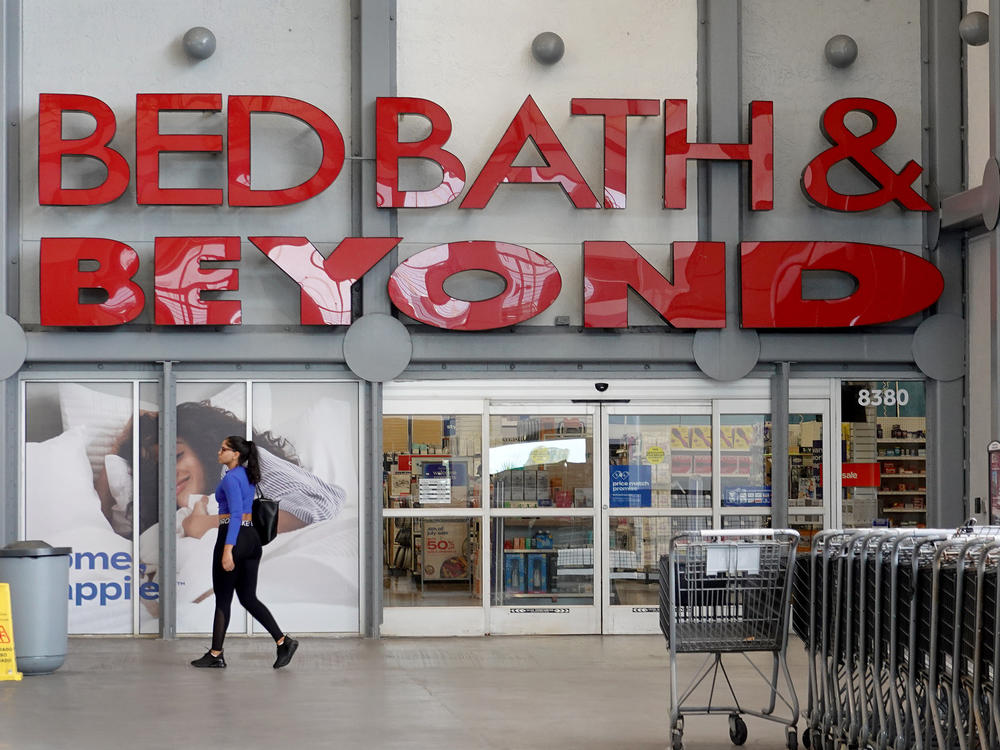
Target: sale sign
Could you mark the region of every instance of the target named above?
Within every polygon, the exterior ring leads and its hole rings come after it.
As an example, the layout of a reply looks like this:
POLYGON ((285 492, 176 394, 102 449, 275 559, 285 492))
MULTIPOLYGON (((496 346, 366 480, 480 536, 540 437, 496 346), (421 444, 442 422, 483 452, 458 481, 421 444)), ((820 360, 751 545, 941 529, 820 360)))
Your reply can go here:
POLYGON ((880 467, 878 463, 870 462, 872 463, 846 463, 842 464, 842 486, 847 487, 878 487, 880 484, 880 467))

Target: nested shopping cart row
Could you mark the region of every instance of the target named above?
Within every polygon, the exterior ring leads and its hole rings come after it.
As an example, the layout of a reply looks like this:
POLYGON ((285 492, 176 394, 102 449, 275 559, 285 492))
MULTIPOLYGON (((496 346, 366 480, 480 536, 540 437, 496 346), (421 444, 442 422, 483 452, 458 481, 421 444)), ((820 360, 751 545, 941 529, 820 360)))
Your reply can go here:
POLYGON ((1000 748, 1000 695, 996 683, 1000 668, 1000 643, 996 625, 1000 616, 1000 527, 966 527, 957 531, 901 529, 833 530, 815 535, 809 553, 798 556, 792 583, 792 629, 806 642, 809 670, 804 745, 818 748, 860 747, 883 748, 1000 748))

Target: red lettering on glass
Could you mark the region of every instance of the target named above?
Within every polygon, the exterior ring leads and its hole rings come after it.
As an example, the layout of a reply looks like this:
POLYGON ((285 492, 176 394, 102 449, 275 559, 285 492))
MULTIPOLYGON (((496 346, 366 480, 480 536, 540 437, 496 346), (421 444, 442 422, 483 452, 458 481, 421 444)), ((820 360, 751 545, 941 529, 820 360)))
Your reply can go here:
POLYGON ((41 324, 49 326, 106 326, 126 323, 136 318, 143 310, 144 296, 141 288, 131 280, 139 266, 138 254, 129 246, 113 240, 101 238, 42 238, 40 245, 39 299, 41 324), (79 298, 81 289, 96 289, 106 291, 107 299, 100 303, 80 303, 79 298), (90 271, 80 271, 80 261, 97 261, 98 269, 90 271))
POLYGON ((823 328, 874 325, 904 318, 928 307, 937 300, 943 289, 943 279, 939 270, 930 262, 917 255, 886 246, 846 242, 743 242, 741 246, 742 326, 748 328, 823 328), (852 294, 840 299, 805 300, 802 296, 802 272, 806 270, 831 270, 847 273, 856 279, 859 288, 852 294))
POLYGON ((462 162, 452 153, 442 148, 451 136, 452 127, 450 118, 445 110, 434 102, 425 99, 401 97, 378 97, 376 103, 376 205, 383 208, 424 207, 444 205, 456 199, 464 188, 466 175, 462 162), (430 160, 442 170, 442 180, 435 188, 416 191, 404 191, 399 188, 399 161, 404 158, 430 160), (429 134, 421 140, 404 142, 399 141, 399 118, 407 113, 424 117, 431 125, 429 134))
POLYGON ((236 325, 241 323, 241 303, 237 300, 203 300, 201 291, 239 290, 238 270, 224 268, 202 269, 202 261, 240 260, 240 237, 156 237, 155 242, 155 322, 159 325, 236 325))
POLYGON ((752 210, 771 210, 773 206, 773 103, 769 101, 754 101, 750 103, 750 139, 748 143, 723 144, 717 143, 689 143, 687 135, 687 100, 667 99, 665 106, 664 208, 686 208, 687 186, 687 161, 693 159, 750 161, 750 206, 752 210))
POLYGON ((126 159, 109 145, 115 134, 116 122, 114 114, 106 103, 91 96, 68 94, 39 94, 38 196, 40 205, 95 205, 109 203, 119 198, 126 190, 130 177, 130 171, 126 159), (62 160, 64 156, 91 157, 101 162, 107 170, 107 176, 100 185, 90 188, 62 188, 62 160), (83 112, 93 117, 96 123, 94 132, 87 137, 67 140, 62 137, 63 112, 83 112))
POLYGON ((281 206, 302 202, 317 195, 333 183, 342 168, 345 153, 343 137, 335 122, 320 109, 304 101, 280 96, 230 96, 228 100, 228 197, 230 206, 281 206), (319 137, 322 150, 321 162, 313 176, 299 185, 283 189, 268 190, 251 188, 251 113, 271 113, 287 115, 300 120, 312 129, 319 137))
POLYGON ((249 241, 259 248, 264 254, 301 287, 300 316, 302 325, 350 325, 352 320, 351 288, 359 279, 400 242, 401 238, 344 238, 326 260, 306 237, 248 237, 249 241))
POLYGON ((673 268, 673 282, 669 281, 627 242, 584 241, 584 327, 619 328, 628 327, 628 288, 633 289, 669 323, 678 328, 724 328, 726 323, 725 308, 725 244, 716 242, 672 242, 673 268))
POLYGON ((197 152, 218 153, 222 151, 222 136, 217 134, 162 134, 159 129, 159 114, 164 111, 196 111, 219 112, 222 106, 221 94, 136 94, 136 182, 137 204, 142 205, 222 205, 224 192, 218 188, 160 188, 160 153, 197 152))
POLYGON ((388 291, 395 306, 405 314, 419 321, 436 327, 465 331, 489 330, 514 325, 534 317, 554 302, 561 289, 561 278, 557 269, 547 258, 527 248, 507 243, 488 241, 464 241, 435 246, 422 251, 402 262, 389 278, 388 291), (444 281, 453 274, 467 270, 486 270, 500 275, 506 282, 505 290, 493 298, 479 301, 467 301, 451 297, 443 288, 444 281))
POLYGON ((599 99, 575 98, 571 101, 571 112, 575 115, 598 115, 603 117, 604 123, 604 208, 626 208, 627 177, 627 116, 654 116, 660 114, 660 104, 658 100, 644 99, 599 99))
POLYGON ((886 143, 895 131, 897 120, 894 110, 887 104, 878 100, 857 97, 838 100, 827 108, 821 120, 821 130, 833 147, 821 153, 807 165, 802 175, 801 186, 807 197, 816 204, 838 211, 855 212, 872 210, 893 201, 903 208, 915 211, 932 211, 932 206, 910 186, 923 171, 919 164, 911 159, 898 174, 875 153, 874 149, 886 143), (831 167, 843 160, 848 160, 880 188, 872 192, 856 195, 840 193, 828 183, 827 174, 831 167), (856 111, 867 115, 872 125, 871 130, 863 135, 855 135, 844 122, 848 114, 856 111))
POLYGON ((576 208, 600 208, 600 204, 530 94, 521 106, 461 204, 461 208, 484 208, 501 183, 549 184, 554 182, 562 187, 576 208), (546 162, 546 166, 517 167, 512 164, 528 139, 533 141, 546 162))

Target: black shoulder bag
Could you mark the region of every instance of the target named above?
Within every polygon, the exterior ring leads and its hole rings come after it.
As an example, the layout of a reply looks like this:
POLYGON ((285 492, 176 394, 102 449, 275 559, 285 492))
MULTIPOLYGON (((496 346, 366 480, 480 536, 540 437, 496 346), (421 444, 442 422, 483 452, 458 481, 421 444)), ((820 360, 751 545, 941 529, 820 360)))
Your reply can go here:
POLYGON ((252 505, 252 524, 260 539, 262 545, 266 545, 275 538, 277 531, 279 501, 274 500, 264 497, 257 486, 256 495, 252 505))

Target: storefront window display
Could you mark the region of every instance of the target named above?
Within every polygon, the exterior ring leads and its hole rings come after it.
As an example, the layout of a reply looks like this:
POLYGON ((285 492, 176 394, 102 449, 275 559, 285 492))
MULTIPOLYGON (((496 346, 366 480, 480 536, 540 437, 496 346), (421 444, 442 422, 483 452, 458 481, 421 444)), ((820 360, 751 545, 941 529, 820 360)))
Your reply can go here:
POLYGON ((522 606, 555 603, 562 605, 590 605, 594 603, 595 562, 592 517, 505 517, 492 520, 492 542, 494 553, 492 573, 493 587, 492 602, 494 606, 517 604, 522 606))
POLYGON ((419 606, 476 606, 481 604, 481 581, 479 559, 481 518, 455 518, 396 517, 384 519, 386 549, 383 601, 386 607, 419 606))
MULTIPOLYGON (((261 451, 262 492, 282 502, 278 538, 265 548, 258 591, 288 628, 302 632, 357 632, 360 627, 357 441, 357 388, 355 384, 320 382, 179 382, 177 388, 176 498, 177 562, 177 632, 207 632, 212 622, 211 555, 219 519, 213 492, 223 472, 217 460, 218 445, 230 434, 250 435, 261 451), (332 424, 342 439, 330 440, 332 424)), ((137 409, 126 393, 108 393, 109 386, 133 384, 27 383, 28 432, 26 455, 26 492, 26 523, 28 536, 52 536, 45 508, 49 494, 41 478, 46 442, 33 442, 44 421, 44 396, 54 388, 62 408, 61 433, 55 439, 70 441, 86 435, 81 445, 93 467, 90 484, 101 517, 88 518, 86 528, 67 528, 59 543, 108 556, 112 568, 125 562, 115 545, 129 545, 132 531, 139 533, 137 577, 125 598, 138 603, 139 632, 156 632, 159 607, 159 440, 159 406, 140 389, 137 409)), ((115 613, 112 581, 92 580, 96 564, 79 573, 83 600, 71 610, 71 633, 132 632, 131 619, 115 613)), ((229 630, 246 633, 248 621, 235 609, 229 630)), ((69 497, 74 507, 89 508, 87 487, 69 497)))
POLYGON ((388 607, 430 606, 481 606, 482 589, 480 555, 482 518, 477 515, 464 514, 430 518, 418 511, 481 508, 482 418, 480 414, 435 414, 429 415, 383 416, 383 503, 385 507, 383 561, 384 605, 388 607))
POLYGON ((895 527, 926 527, 927 485, 926 457, 927 433, 925 390, 923 381, 876 380, 872 381, 845 381, 842 385, 841 403, 842 409, 841 439, 843 500, 842 520, 844 527, 886 526, 895 527))
POLYGON ((494 508, 592 508, 594 503, 593 484, 593 419, 590 415, 570 416, 534 415, 498 415, 490 417, 490 446, 489 461, 491 502, 494 508))
POLYGON ((482 415, 451 415, 384 416, 383 420, 384 494, 383 500, 385 508, 460 507, 481 507, 481 447, 482 415))

